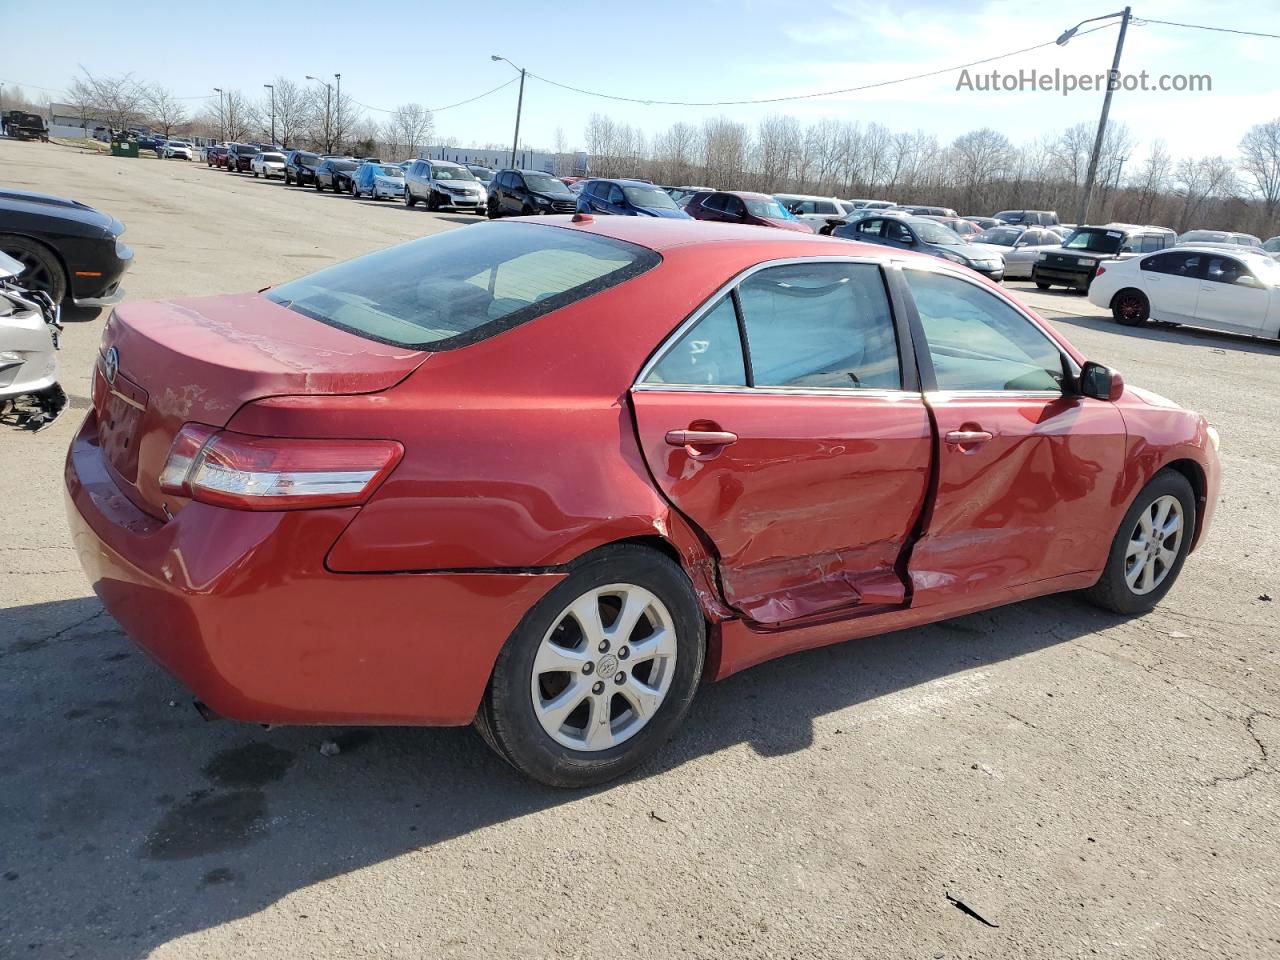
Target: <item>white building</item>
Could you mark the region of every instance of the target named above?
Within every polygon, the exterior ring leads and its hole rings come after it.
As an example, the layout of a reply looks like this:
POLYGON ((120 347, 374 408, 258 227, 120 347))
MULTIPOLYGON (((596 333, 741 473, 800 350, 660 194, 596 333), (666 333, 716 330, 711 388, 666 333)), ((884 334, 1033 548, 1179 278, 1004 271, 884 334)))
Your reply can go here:
MULTIPOLYGON (((517 152, 515 168, 538 170, 558 176, 586 176, 589 170, 588 155, 583 152, 559 154, 527 150, 517 152)), ((442 160, 465 164, 478 164, 497 170, 511 167, 512 151, 469 147, 449 146, 431 146, 420 149, 418 159, 442 160)))

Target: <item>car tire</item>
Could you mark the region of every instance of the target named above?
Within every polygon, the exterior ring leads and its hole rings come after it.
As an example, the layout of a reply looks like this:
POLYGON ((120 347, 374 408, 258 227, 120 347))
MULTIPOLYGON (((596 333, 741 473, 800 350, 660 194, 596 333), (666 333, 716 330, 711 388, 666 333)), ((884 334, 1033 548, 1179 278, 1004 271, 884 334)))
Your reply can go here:
POLYGON ((427 210, 430 212, 437 212, 439 209, 439 200, 434 190, 434 188, 429 194, 427 201, 427 210))
POLYGON ((1177 470, 1165 469, 1155 475, 1134 500, 1120 524, 1110 549, 1106 566, 1098 582, 1082 594, 1095 605, 1121 615, 1133 615, 1148 612, 1167 594, 1178 577, 1190 547, 1196 524, 1196 498, 1190 482, 1177 470), (1177 531, 1166 532, 1177 517, 1177 531), (1168 542, 1176 538, 1174 548, 1168 548, 1168 542), (1159 537, 1152 538, 1152 531, 1159 531, 1159 537))
POLYGON ((323 192, 324 189, 317 177, 314 183, 314 189, 318 192, 323 192))
POLYGON ((1036 287, 1040 290, 1047 290, 1051 288, 1051 284, 1040 280, 1034 280, 1036 287))
POLYGON ((492 220, 498 218, 499 216, 496 205, 493 201, 489 201, 486 205, 486 214, 488 219, 492 220))
POLYGON ((406 209, 412 209, 416 206, 417 200, 406 185, 402 202, 406 209))
POLYGON ((1150 317, 1150 301, 1142 291, 1132 288, 1126 288, 1117 292, 1112 298, 1111 307, 1113 317, 1117 323, 1127 326, 1137 326, 1146 322, 1150 317))
POLYGON ((18 260, 26 268, 21 275, 20 283, 31 282, 35 288, 48 293, 55 303, 60 303, 66 298, 68 291, 68 279, 66 271, 57 255, 52 249, 37 241, 21 236, 0 234, 0 251, 18 260))
POLYGON ((655 550, 630 544, 601 547, 572 566, 570 574, 530 609, 500 651, 474 725, 488 744, 522 774, 554 787, 583 788, 613 780, 648 759, 664 745, 687 714, 700 681, 705 653, 705 623, 689 579, 677 563, 655 550), (617 619, 602 627, 604 619, 629 600, 644 604, 628 637, 612 636, 617 619), (583 630, 573 611, 594 599, 596 627, 583 630), (647 659, 641 652, 648 637, 665 636, 647 659), (576 705, 557 711, 552 704, 567 693, 576 705), (573 640, 577 650, 552 641, 557 636, 573 640), (561 661, 574 669, 555 671, 561 661))

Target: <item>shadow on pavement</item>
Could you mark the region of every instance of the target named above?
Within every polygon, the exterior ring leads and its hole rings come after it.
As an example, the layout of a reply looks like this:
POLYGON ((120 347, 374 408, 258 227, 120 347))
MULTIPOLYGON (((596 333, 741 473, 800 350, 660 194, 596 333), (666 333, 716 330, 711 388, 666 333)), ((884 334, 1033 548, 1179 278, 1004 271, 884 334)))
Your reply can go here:
POLYGON ((1150 322, 1139 326, 1125 327, 1108 318, 1058 314, 1047 317, 1054 324, 1064 324, 1146 340, 1216 347, 1234 352, 1270 355, 1280 354, 1280 341, 1161 322, 1150 322))
MULTIPOLYGON (((198 720, 187 693, 123 635, 94 597, 0 609, 0 817, 6 836, 0 855, 0 955, 38 958, 76 955, 108 960, 133 960, 176 938, 253 914, 300 888, 500 823, 579 800, 583 793, 552 790, 519 778, 467 728, 278 728, 198 720), (337 742, 342 752, 324 757, 317 748, 327 739, 337 742)), ((693 759, 744 743, 765 757, 812 747, 817 717, 1088 634, 1115 621, 1067 596, 1032 601, 936 625, 797 654, 702 688, 686 725, 662 754, 630 779, 657 777, 693 759)), ((878 731, 854 725, 843 732, 873 744, 878 731)))

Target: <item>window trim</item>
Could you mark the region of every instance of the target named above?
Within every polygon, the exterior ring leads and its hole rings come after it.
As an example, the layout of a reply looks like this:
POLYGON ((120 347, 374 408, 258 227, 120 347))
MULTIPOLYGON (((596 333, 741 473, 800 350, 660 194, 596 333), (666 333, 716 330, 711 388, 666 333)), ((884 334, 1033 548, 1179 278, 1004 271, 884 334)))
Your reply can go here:
POLYGON ((760 262, 740 271, 719 287, 661 340, 634 378, 631 389, 649 392, 701 392, 796 396, 840 397, 921 395, 921 372, 917 369, 918 359, 913 346, 913 330, 905 313, 906 304, 894 286, 890 263, 877 256, 822 256, 778 258, 760 262), (739 285, 758 272, 775 267, 794 265, 810 265, 815 263, 870 264, 877 268, 883 283, 894 329, 902 384, 900 388, 827 387, 821 388, 809 387, 713 385, 680 385, 644 382, 687 331, 718 305, 726 295, 731 295, 739 324, 739 336, 749 385, 754 383, 749 347, 737 292, 739 285))
POLYGON ((1065 348, 1035 316, 1011 299, 988 288, 984 281, 947 268, 943 265, 897 259, 894 263, 897 282, 901 284, 911 332, 923 393, 970 398, 983 397, 1007 397, 1036 399, 1080 397, 1077 386, 1082 368, 1065 348), (986 388, 964 389, 943 389, 938 386, 932 356, 915 299, 906 276, 907 269, 946 275, 967 283, 1011 308, 1028 322, 1059 353, 1065 373, 1071 380, 1061 391, 1035 390, 1001 390, 986 388))

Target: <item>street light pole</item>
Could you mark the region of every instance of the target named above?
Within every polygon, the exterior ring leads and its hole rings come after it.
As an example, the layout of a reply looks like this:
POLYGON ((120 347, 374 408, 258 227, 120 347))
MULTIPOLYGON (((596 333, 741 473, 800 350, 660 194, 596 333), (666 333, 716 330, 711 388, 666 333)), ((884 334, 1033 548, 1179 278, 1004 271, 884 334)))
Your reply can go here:
POLYGON ((306 79, 321 83, 325 86, 326 90, 325 127, 325 148, 326 152, 333 152, 332 126, 331 121, 331 95, 333 89, 331 85, 317 77, 307 75, 306 79))
POLYGON ((276 141, 274 121, 275 104, 274 99, 274 84, 264 84, 263 86, 271 91, 270 125, 271 129, 270 133, 272 147, 276 146, 276 141))
POLYGON ((225 116, 223 104, 223 92, 222 88, 212 88, 219 94, 219 129, 220 133, 219 140, 225 143, 225 116))
POLYGON ((342 126, 341 109, 342 111, 341 92, 341 73, 334 73, 337 84, 335 102, 335 110, 336 114, 335 127, 335 133, 338 139, 337 148, 340 153, 341 148, 342 126))
POLYGON ((511 155, 511 167, 516 169, 516 157, 518 149, 519 130, 522 110, 523 92, 526 74, 526 70, 516 65, 503 56, 491 55, 491 60, 506 62, 520 73, 520 82, 512 150, 511 155))
POLYGON ((1084 21, 1064 32, 1055 42, 1063 47, 1084 23, 1116 17, 1120 17, 1120 29, 1109 75, 1101 113, 1077 217, 1077 224, 1083 226, 1087 224, 1101 150, 1104 140, 1112 97, 1115 88, 1119 83, 1119 67, 1128 25, 1131 17, 1131 8, 1126 6, 1123 11, 1084 21))

